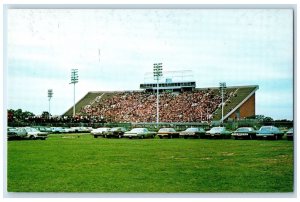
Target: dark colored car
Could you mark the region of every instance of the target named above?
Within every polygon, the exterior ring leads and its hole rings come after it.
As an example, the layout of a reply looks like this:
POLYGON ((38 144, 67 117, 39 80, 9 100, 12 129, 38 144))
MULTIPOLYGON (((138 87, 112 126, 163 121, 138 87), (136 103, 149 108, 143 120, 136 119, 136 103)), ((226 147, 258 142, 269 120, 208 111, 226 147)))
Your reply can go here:
POLYGON ((214 127, 212 128, 208 131, 207 131, 205 135, 207 136, 205 137, 212 138, 219 138, 230 139, 231 137, 231 132, 225 129, 227 128, 224 127, 214 127))
POLYGON ((235 131, 232 133, 232 136, 236 139, 249 139, 251 140, 256 138, 256 130, 254 128, 250 127, 241 127, 239 128, 235 131))
POLYGON ((116 127, 112 128, 110 130, 106 131, 103 132, 103 136, 106 138, 110 138, 114 137, 118 138, 122 138, 124 134, 127 130, 123 127, 116 127))
POLYGON ((294 135, 293 128, 290 128, 287 132, 286 134, 287 138, 287 140, 293 140, 294 138, 293 137, 294 135))
POLYGON ((157 133, 158 137, 161 138, 166 137, 170 139, 175 137, 178 138, 179 136, 179 132, 178 132, 173 128, 161 128, 157 133))
POLYGON ((256 138, 270 138, 275 140, 282 139, 282 137, 284 134, 284 132, 283 132, 276 127, 274 126, 262 126, 257 132, 256 136, 258 137, 256 138))
POLYGON ((190 137, 199 138, 203 138, 205 135, 205 130, 202 128, 190 127, 192 128, 187 128, 186 130, 179 133, 179 137, 187 138, 190 137))

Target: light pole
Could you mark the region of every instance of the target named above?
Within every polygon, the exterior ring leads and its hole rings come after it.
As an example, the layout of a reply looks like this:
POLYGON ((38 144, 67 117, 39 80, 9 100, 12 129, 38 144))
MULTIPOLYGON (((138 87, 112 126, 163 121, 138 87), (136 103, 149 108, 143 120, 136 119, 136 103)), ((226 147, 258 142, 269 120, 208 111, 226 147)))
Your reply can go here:
POLYGON ((223 121, 224 113, 224 89, 226 89, 226 82, 221 82, 219 83, 220 87, 222 100, 222 117, 221 121, 222 125, 223 123, 224 119, 223 121))
POLYGON ((157 127, 158 129, 159 119, 159 81, 163 74, 162 73, 162 63, 155 63, 153 67, 153 70, 154 80, 158 81, 157 82, 157 127))
POLYGON ((74 84, 74 92, 73 96, 74 94, 73 101, 74 101, 73 108, 73 118, 75 115, 75 84, 78 83, 78 69, 72 69, 71 72, 71 83, 69 84, 74 84))
POLYGON ((50 118, 51 115, 50 114, 50 101, 53 95, 53 90, 52 89, 48 89, 48 97, 49 105, 49 109, 48 114, 49 112, 48 116, 50 116, 48 118, 50 118))

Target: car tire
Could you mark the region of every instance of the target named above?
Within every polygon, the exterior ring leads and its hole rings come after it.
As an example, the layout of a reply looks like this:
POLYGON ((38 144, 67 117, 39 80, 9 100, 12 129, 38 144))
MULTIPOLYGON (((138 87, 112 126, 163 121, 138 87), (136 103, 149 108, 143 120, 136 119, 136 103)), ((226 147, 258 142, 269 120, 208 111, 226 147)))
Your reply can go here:
POLYGON ((32 135, 28 138, 31 140, 35 140, 36 138, 32 135))
POLYGON ((278 140, 279 139, 278 135, 274 135, 274 140, 278 140))
POLYGON ((120 135, 117 137, 120 139, 123 137, 120 135))
POLYGON ((172 139, 173 138, 171 134, 169 137, 169 139, 172 139))
POLYGON ((144 139, 144 138, 143 134, 140 138, 140 139, 144 139))

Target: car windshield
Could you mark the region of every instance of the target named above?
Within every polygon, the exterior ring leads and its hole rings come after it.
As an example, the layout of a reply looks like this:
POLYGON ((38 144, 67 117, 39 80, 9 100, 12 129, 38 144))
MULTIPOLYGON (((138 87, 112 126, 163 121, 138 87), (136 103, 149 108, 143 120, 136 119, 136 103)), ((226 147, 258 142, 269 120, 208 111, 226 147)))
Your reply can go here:
POLYGON ((184 131, 188 132, 196 132, 200 129, 196 128, 189 128, 184 131))
POLYGON ((221 132, 225 130, 225 128, 223 127, 214 127, 209 131, 214 132, 221 132))
POLYGON ((175 129, 171 128, 162 128, 158 131, 161 132, 176 132, 175 129))
POLYGON ((28 132, 38 132, 38 130, 34 128, 26 128, 25 130, 28 132))
POLYGON ((268 132, 272 130, 272 126, 264 126, 260 128, 260 132, 268 132))
POLYGON ((115 127, 117 128, 113 128, 109 131, 118 131, 122 129, 119 127, 115 127))
POLYGON ((293 128, 291 128, 286 132, 290 133, 293 133, 293 128))
POLYGON ((129 132, 135 133, 146 132, 146 129, 144 128, 135 128, 133 129, 129 132))
POLYGON ((15 128, 8 128, 8 131, 15 132, 17 132, 19 130, 15 128))
POLYGON ((108 128, 98 128, 94 130, 101 131, 105 131, 110 129, 108 128))
POLYGON ((247 132, 252 131, 251 128, 239 128, 235 131, 238 132, 247 132))

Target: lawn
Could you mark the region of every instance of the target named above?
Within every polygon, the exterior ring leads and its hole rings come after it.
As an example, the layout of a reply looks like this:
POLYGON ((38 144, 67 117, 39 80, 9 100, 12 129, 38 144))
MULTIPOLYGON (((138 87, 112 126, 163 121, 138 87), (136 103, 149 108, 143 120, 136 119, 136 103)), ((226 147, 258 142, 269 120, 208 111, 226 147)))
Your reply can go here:
POLYGON ((94 138, 90 135, 68 136, 53 135, 46 140, 22 141, 8 141, 8 147, 7 184, 8 192, 98 192, 105 193, 116 192, 185 193, 245 192, 293 192, 294 180, 293 142, 285 140, 274 141, 270 140, 219 140, 197 139, 149 139, 139 140, 94 138))

